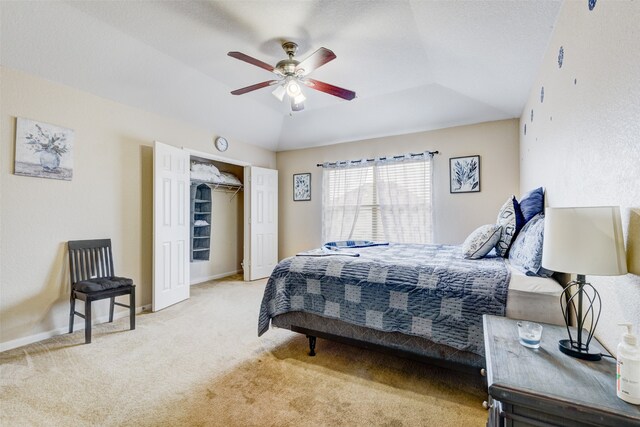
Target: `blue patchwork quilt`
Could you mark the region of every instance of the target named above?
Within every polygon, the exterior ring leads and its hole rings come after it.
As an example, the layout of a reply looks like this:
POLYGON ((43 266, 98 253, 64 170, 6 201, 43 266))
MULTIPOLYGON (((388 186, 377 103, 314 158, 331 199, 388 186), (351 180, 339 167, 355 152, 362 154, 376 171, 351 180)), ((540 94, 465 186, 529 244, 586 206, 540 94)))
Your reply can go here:
POLYGON ((341 250, 347 252, 360 253, 359 257, 347 256, 315 257, 297 256, 285 259, 277 265, 268 281, 260 309, 258 332, 259 336, 268 331, 271 317, 291 311, 303 311, 383 331, 392 331, 423 337, 437 343, 484 355, 482 314, 491 314, 504 317, 510 273, 502 257, 489 257, 477 260, 464 259, 460 246, 407 244, 388 244, 390 245, 341 250))

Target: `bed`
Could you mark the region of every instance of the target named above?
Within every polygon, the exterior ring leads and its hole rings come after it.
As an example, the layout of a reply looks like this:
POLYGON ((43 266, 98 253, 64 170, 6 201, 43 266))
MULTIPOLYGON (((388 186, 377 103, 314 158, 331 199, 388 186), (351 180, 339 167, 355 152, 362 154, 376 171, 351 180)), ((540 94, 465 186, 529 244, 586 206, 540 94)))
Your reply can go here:
POLYGON ((527 276, 509 264, 508 260, 498 256, 489 256, 476 260, 464 259, 460 246, 404 244, 391 244, 380 246, 305 253, 285 259, 277 265, 268 281, 260 310, 258 333, 262 336, 271 326, 293 330, 308 336, 311 356, 315 351, 316 336, 393 353, 457 369, 476 371, 484 366, 484 349, 482 327, 482 314, 490 314, 557 324, 564 324, 559 306, 560 286, 554 279, 527 276))

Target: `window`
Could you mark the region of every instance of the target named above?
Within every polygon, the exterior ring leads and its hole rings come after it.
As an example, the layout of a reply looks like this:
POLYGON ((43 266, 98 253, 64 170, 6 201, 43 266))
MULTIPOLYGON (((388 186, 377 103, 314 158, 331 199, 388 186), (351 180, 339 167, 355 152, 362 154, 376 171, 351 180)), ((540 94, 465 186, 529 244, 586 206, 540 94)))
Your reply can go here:
POLYGON ((430 243, 432 239, 431 179, 432 173, 432 162, 430 154, 426 159, 408 159, 372 162, 366 165, 327 167, 323 170, 323 241, 350 240, 370 240, 409 243, 430 243))

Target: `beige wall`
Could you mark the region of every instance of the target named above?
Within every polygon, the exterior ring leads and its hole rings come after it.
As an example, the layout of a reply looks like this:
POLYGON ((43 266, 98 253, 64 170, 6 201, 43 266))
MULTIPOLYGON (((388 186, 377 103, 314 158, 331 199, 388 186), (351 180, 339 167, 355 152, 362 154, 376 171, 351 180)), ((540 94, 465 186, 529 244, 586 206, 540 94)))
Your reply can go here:
POLYGON ((640 218, 640 84, 640 44, 638 40, 638 24, 640 20, 640 1, 599 1, 591 12, 586 2, 565 1, 536 82, 521 118, 520 140, 521 190, 541 185, 546 187, 548 206, 581 206, 620 205, 622 211, 629 269, 633 274, 617 277, 588 277, 602 296, 602 317, 595 335, 611 350, 615 352, 622 330, 616 323, 627 321, 640 325, 640 218), (564 51, 563 67, 557 65, 561 45, 564 51), (544 101, 539 97, 544 85, 544 101))
MULTIPOLYGON (((170 144, 213 153, 213 135, 184 123, 124 105, 6 68, 0 68, 1 177, 0 192, 0 344, 64 328, 67 324, 69 284, 65 244, 66 240, 110 237, 113 241, 116 272, 133 278, 138 286, 138 305, 145 305, 151 302, 152 248, 152 144, 155 139, 170 144), (13 175, 16 116, 55 124, 75 130, 74 175, 70 182, 13 175)), ((244 143, 232 140, 226 156, 264 167, 275 168, 275 153, 244 143)), ((98 307, 97 315, 106 314, 104 307, 98 307)))
POLYGON ((518 143, 518 120, 505 120, 439 130, 360 141, 277 153, 277 165, 279 173, 279 228, 279 257, 283 258, 321 245, 321 198, 322 170, 315 165, 327 161, 345 160, 384 155, 393 155, 437 149, 441 154, 434 157, 434 239, 435 243, 460 244, 472 230, 483 224, 495 222, 498 210, 508 197, 519 190, 518 143), (481 155, 481 193, 449 194, 449 157, 476 155, 481 155), (293 173, 312 172, 312 200, 307 202, 293 202, 292 193, 293 173))

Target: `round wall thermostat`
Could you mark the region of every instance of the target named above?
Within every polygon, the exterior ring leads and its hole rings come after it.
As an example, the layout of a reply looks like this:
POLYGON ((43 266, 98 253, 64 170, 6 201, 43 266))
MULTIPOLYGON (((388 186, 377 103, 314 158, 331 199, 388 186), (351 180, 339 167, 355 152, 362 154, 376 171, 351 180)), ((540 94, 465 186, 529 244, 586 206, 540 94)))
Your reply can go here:
POLYGON ((223 137, 217 137, 215 140, 215 146, 219 151, 223 152, 227 150, 229 145, 227 140, 223 137))

